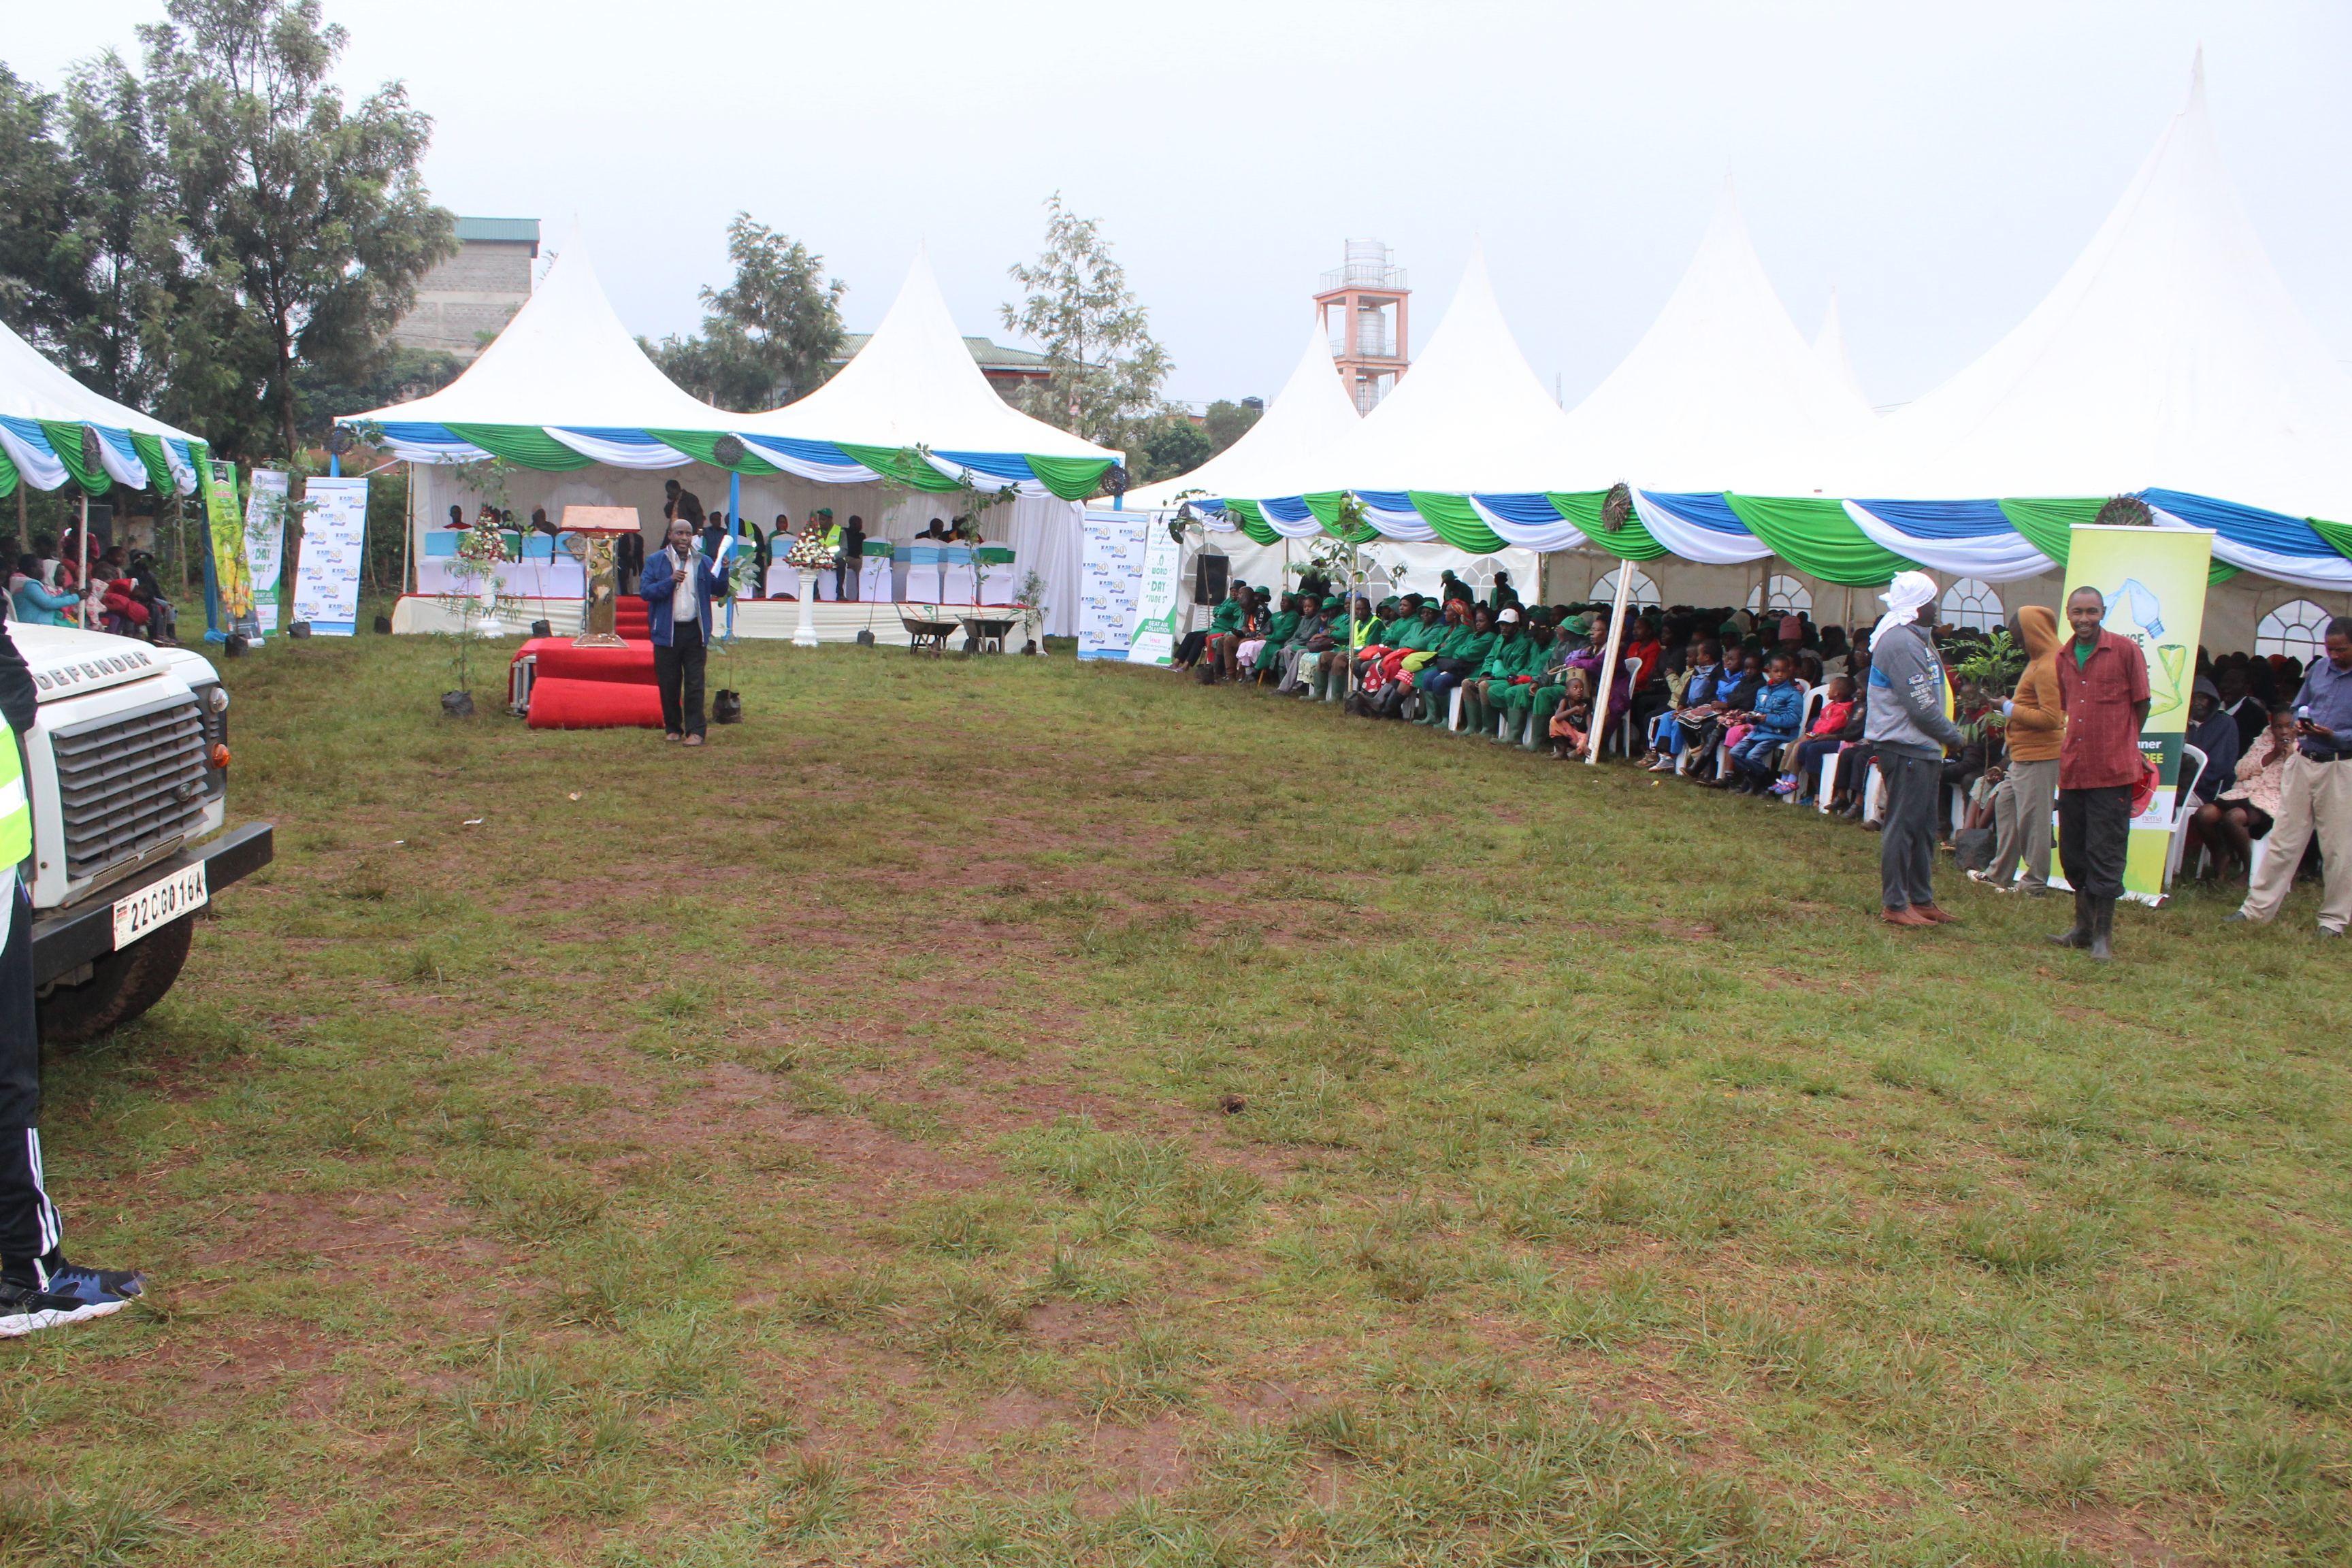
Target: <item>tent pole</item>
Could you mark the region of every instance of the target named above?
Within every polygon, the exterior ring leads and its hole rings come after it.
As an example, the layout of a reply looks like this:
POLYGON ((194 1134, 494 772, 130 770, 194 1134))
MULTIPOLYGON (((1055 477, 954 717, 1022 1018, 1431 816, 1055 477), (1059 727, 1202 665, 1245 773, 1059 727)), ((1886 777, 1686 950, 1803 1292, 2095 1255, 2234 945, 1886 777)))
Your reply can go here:
MULTIPOLYGON (((741 533, 740 503, 740 474, 730 468, 729 500, 730 535, 739 549, 741 533)), ((727 637, 731 644, 734 633, 735 605, 736 595, 730 591, 727 604, 727 637)))
POLYGON ((79 502, 79 526, 78 531, 79 573, 77 589, 84 600, 79 613, 86 618, 89 583, 89 493, 86 488, 81 489, 79 502))
POLYGON ((406 514, 402 538, 402 552, 399 584, 395 595, 396 599, 410 593, 410 560, 411 540, 415 529, 415 518, 417 501, 418 464, 412 460, 408 465, 406 490, 406 514))
POLYGON ((21 473, 16 489, 18 554, 30 552, 31 548, 29 537, 26 492, 27 485, 21 473))
MULTIPOLYGON (((1608 723, 1610 693, 1613 689, 1623 623, 1631 595, 1631 581, 1634 574, 1633 563, 1621 559, 1617 568, 1618 577, 1605 652, 1601 671, 1600 690, 1594 698, 1594 711, 1588 741, 1587 765, 1596 765, 1608 723)), ((1629 685, 1629 710, 1632 691, 1629 685)), ((1531 716, 1531 725, 1538 716, 1531 716)))

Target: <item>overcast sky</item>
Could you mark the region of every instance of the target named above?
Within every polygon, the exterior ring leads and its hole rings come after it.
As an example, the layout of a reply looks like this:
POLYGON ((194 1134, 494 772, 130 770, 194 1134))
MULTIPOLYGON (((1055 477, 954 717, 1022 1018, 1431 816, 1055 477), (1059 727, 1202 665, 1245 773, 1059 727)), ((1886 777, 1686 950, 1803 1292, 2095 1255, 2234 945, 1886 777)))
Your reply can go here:
MULTIPOLYGON (((1732 174, 1766 268, 1808 337, 1836 284, 1859 376, 1882 406, 1916 397, 1992 344, 2057 281, 2181 104, 2200 43, 2223 151, 2273 261, 2329 344, 2352 361, 2352 204, 2345 199, 2352 126, 2352 6, 2236 0, 1910 3, 1302 4, 1274 0, 1143 5, 865 0, 832 5, 406 0, 397 6, 326 1, 353 37, 341 75, 355 93, 396 77, 438 121, 426 172, 436 198, 462 215, 538 216, 552 247, 575 220, 625 323, 654 337, 694 328, 698 286, 725 282, 723 226, 738 208, 810 244, 851 287, 844 309, 852 331, 874 326, 923 240, 962 330, 998 337, 1007 265, 1037 250, 1047 193, 1099 219, 1176 363, 1170 394, 1196 400, 1276 392, 1305 333, 1308 297, 1349 236, 1384 238, 1412 275, 1417 339, 1435 325, 1475 235, 1483 235, 1501 302, 1533 367, 1573 405, 1636 342, 1690 258, 1725 173, 1732 174)), ((161 0, 89 0, 16 10, 0 40, 0 58, 45 85, 162 13, 161 0)))

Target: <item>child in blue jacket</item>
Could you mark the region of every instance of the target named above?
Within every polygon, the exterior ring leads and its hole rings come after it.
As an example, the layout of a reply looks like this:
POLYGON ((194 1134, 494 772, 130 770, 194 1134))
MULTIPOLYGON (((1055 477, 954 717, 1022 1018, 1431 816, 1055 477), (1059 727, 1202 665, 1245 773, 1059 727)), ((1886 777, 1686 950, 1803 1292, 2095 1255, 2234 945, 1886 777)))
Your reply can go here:
POLYGON ((1729 759, 1738 777, 1732 792, 1746 795, 1767 793, 1777 776, 1773 762, 1780 749, 1797 739, 1801 727, 1805 698, 1792 679, 1793 663, 1789 655, 1776 652, 1767 660, 1765 686, 1757 693, 1751 729, 1733 751, 1729 759))

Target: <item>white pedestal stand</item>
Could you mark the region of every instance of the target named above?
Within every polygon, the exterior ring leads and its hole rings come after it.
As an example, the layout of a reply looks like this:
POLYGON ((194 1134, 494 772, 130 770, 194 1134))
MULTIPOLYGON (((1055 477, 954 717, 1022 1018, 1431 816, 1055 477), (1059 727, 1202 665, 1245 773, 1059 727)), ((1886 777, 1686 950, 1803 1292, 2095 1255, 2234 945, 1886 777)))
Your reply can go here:
POLYGON ((820 646, 814 626, 814 573, 809 567, 796 568, 798 589, 798 619, 792 643, 793 647, 813 648, 820 646))

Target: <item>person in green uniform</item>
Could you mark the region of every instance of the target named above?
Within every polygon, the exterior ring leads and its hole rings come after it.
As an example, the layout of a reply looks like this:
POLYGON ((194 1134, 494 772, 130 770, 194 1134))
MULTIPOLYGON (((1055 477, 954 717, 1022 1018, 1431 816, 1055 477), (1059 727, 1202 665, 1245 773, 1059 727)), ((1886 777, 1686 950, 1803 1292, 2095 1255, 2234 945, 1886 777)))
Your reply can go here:
POLYGON ((1499 715, 1500 697, 1497 691, 1488 700, 1497 680, 1506 686, 1520 658, 1524 629, 1518 610, 1507 607, 1492 612, 1495 636, 1485 658, 1463 684, 1465 733, 1492 733, 1499 715))
POLYGON ((1513 667, 1500 683, 1490 686, 1490 705, 1499 707, 1503 721, 1500 732, 1495 738, 1497 744, 1517 743, 1533 723, 1534 697, 1550 650, 1554 631, 1547 620, 1533 618, 1519 640, 1521 646, 1513 667))
POLYGON ((1279 673, 1282 650, 1295 635, 1305 616, 1305 602, 1296 593, 1284 595, 1275 614, 1271 616, 1265 638, 1251 672, 1257 683, 1263 684, 1270 673, 1279 673))
POLYGON ((1535 630, 1548 638, 1549 644, 1536 671, 1533 686, 1512 686, 1505 700, 1515 714, 1519 710, 1521 694, 1526 693, 1527 723, 1523 724, 1519 742, 1523 750, 1539 750, 1548 735, 1549 718, 1556 712, 1566 691, 1568 673, 1573 655, 1578 651, 1570 639, 1540 626, 1535 630))
POLYGON ((1318 652, 1309 646, 1318 637, 1330 636, 1331 616, 1321 596, 1310 593, 1300 595, 1300 615, 1291 636, 1277 650, 1278 670, 1277 694, 1304 689, 1307 679, 1302 668, 1311 671, 1311 664, 1302 665, 1302 661, 1310 659, 1318 652))
POLYGON ((1221 679, 1229 670, 1231 651, 1247 620, 1249 605, 1247 585, 1236 578, 1230 586, 1228 595, 1213 609, 1202 652, 1215 677, 1221 679))
POLYGON ((1494 614, 1486 605, 1471 605, 1468 601, 1455 600, 1466 612, 1438 649, 1437 657, 1416 676, 1416 688, 1423 693, 1423 724, 1436 728, 1445 727, 1450 712, 1452 690, 1475 675, 1490 652, 1496 639, 1494 614))
POLYGON ((1338 645, 1323 653, 1317 662, 1312 696, 1318 700, 1339 701, 1345 698, 1349 684, 1347 675, 1349 660, 1373 643, 1385 628, 1367 597, 1359 595, 1349 613, 1334 625, 1333 633, 1338 645))

